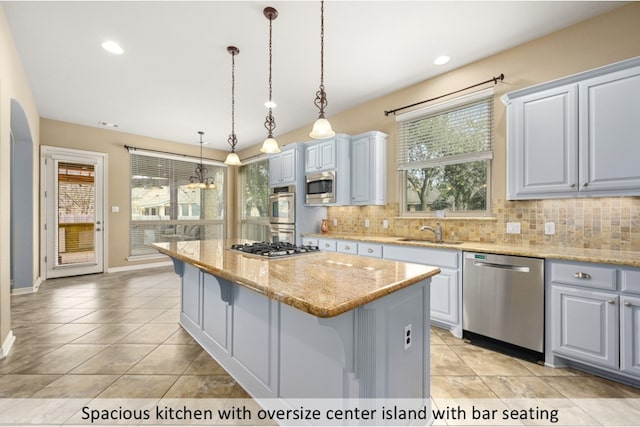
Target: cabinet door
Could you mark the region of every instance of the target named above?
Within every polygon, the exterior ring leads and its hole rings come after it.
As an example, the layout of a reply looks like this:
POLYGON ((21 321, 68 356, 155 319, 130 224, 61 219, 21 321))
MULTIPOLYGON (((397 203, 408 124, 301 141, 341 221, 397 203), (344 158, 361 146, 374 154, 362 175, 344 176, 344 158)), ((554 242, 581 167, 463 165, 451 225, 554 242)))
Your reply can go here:
POLYGON ((336 168, 336 144, 335 140, 330 141, 319 144, 320 155, 320 159, 319 164, 321 170, 327 170, 336 168))
POLYGON ((295 183, 296 179, 296 150, 290 150, 281 153, 280 155, 282 159, 281 162, 281 183, 286 184, 295 183))
POLYGON ((548 198, 564 194, 575 194, 577 190, 578 127, 577 116, 577 85, 568 85, 515 99, 508 109, 508 199, 548 198))
POLYGON ((640 168, 637 163, 640 158, 640 130, 638 113, 640 109, 640 66, 625 70, 586 80, 580 84, 580 179, 581 191, 589 192, 602 191, 614 191, 613 195, 640 195, 640 168))
POLYGON ((319 145, 315 144, 316 145, 310 145, 305 148, 305 173, 312 172, 319 170, 320 165, 320 152, 319 145))
POLYGON ((269 157, 269 185, 272 186, 280 184, 282 180, 282 157, 279 153, 278 155, 273 155, 269 157))
POLYGON ((372 180, 370 175, 371 171, 371 165, 370 152, 371 148, 369 138, 361 138, 352 140, 352 144, 351 148, 352 152, 351 177, 351 204, 360 204, 367 203, 371 198, 371 190, 372 180))
POLYGON ((640 376, 640 298, 635 298, 623 296, 621 299, 621 355, 621 370, 632 375, 640 376))
POLYGON ((457 270, 445 269, 441 269, 441 273, 432 278, 430 287, 431 305, 430 317, 435 320, 445 322, 449 324, 458 324, 458 275, 457 270))
POLYGON ((619 360, 619 323, 618 296, 613 294, 556 286, 552 286, 551 306, 552 351, 560 355, 568 356, 583 361, 612 368, 618 368, 619 360))

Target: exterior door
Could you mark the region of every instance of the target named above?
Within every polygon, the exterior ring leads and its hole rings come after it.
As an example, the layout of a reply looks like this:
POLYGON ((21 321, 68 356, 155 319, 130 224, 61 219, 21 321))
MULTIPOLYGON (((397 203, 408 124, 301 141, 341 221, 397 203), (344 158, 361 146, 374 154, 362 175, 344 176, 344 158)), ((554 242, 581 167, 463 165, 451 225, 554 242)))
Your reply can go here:
POLYGON ((51 278, 104 272, 104 218, 104 171, 106 154, 49 147, 42 147, 41 156, 42 160, 43 216, 43 259, 45 278, 51 278))

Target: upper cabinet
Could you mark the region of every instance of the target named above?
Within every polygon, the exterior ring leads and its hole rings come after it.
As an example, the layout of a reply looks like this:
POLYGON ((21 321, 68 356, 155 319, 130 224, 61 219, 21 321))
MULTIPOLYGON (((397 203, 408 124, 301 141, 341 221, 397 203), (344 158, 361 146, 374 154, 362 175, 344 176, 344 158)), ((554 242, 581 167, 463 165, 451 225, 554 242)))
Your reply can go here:
POLYGON ((336 139, 332 139, 327 141, 323 141, 307 146, 305 152, 305 173, 335 169, 336 165, 336 139))
POLYGON ((386 187, 387 183, 386 176, 386 145, 387 135, 381 132, 373 131, 351 137, 351 205, 384 205, 386 202, 386 187))
POLYGON ((283 148, 282 152, 277 154, 273 154, 269 156, 269 185, 270 187, 296 184, 296 171, 299 166, 298 164, 298 149, 297 144, 291 144, 283 148))
POLYGON ((340 169, 344 168, 349 163, 349 146, 350 136, 343 134, 338 134, 334 137, 329 139, 305 143, 305 173, 309 173, 340 169))
POLYGON ((637 160, 640 156, 640 128, 637 124, 637 113, 640 109, 640 57, 507 94, 502 98, 507 107, 507 198, 513 200, 571 197, 640 195, 640 169, 637 165, 637 160))

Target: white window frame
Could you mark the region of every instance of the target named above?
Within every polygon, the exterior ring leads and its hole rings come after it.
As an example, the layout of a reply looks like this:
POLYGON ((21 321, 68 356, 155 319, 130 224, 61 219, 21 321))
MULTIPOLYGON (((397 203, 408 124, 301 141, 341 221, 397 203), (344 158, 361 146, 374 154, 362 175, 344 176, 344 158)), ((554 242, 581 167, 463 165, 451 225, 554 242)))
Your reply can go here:
MULTIPOLYGON (((456 161, 447 160, 442 162, 429 161, 427 166, 416 163, 415 169, 427 167, 438 167, 453 164, 460 164, 475 161, 486 161, 486 209, 471 211, 446 211, 445 216, 450 217, 477 217, 486 218, 492 216, 492 177, 493 141, 491 141, 491 152, 481 152, 463 156, 456 161)), ((396 116, 396 122, 405 122, 433 115, 494 96, 494 87, 479 91, 408 112, 396 116)), ((407 210, 406 189, 406 169, 413 169, 406 164, 401 164, 402 159, 398 158, 398 163, 400 199, 400 216, 410 218, 433 218, 438 216, 438 211, 423 211, 411 212, 407 210)), ((495 132, 492 128, 492 138, 495 139, 495 132)))

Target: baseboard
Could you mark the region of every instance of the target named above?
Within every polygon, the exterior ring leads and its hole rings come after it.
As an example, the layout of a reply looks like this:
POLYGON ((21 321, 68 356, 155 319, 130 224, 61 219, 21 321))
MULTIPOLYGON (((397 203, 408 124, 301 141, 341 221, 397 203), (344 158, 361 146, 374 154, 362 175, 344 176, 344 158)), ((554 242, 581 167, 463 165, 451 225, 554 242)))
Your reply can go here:
POLYGON ((12 331, 13 330, 10 330, 0 349, 0 359, 4 359, 9 353, 15 341, 15 336, 12 331))
POLYGON ((42 279, 43 278, 39 277, 32 286, 17 287, 17 288, 13 287, 13 283, 11 289, 11 295, 21 295, 25 294, 34 293, 38 291, 40 286, 42 283, 42 279))
POLYGON ((108 268, 107 273, 112 273, 128 271, 148 269, 149 268, 156 268, 160 267, 173 266, 173 263, 170 261, 166 261, 162 262, 138 264, 127 266, 108 268))

